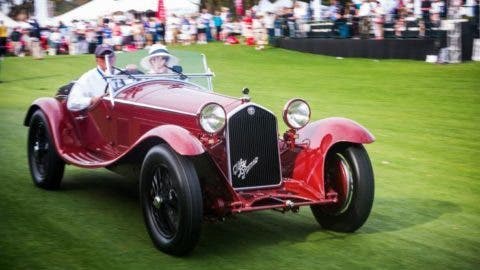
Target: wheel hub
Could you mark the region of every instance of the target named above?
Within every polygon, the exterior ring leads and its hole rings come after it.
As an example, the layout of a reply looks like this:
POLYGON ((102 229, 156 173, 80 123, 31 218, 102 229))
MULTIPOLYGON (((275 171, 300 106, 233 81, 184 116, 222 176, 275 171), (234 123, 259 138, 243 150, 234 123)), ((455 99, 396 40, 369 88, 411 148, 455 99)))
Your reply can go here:
POLYGON ((339 175, 342 180, 342 182, 340 185, 344 198, 344 200, 338 212, 340 214, 346 211, 348 208, 350 204, 352 198, 353 190, 353 178, 352 171, 348 163, 343 155, 337 154, 339 158, 339 175))
POLYGON ((163 198, 157 195, 157 196, 154 197, 153 202, 153 206, 157 209, 159 209, 164 200, 163 199, 163 198))
POLYGON ((39 143, 40 142, 36 141, 34 146, 33 147, 34 157, 37 158, 39 157, 39 152, 40 148, 39 143))

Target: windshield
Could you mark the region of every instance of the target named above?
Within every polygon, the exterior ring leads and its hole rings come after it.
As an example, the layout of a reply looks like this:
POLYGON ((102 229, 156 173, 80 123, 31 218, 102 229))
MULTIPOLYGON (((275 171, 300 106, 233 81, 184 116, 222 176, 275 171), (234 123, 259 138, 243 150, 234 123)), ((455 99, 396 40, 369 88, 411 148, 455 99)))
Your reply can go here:
POLYGON ((207 91, 213 91, 212 80, 213 75, 207 65, 206 58, 202 53, 180 50, 175 50, 171 49, 170 54, 176 57, 178 61, 173 65, 166 63, 167 69, 165 73, 155 74, 144 62, 150 63, 148 56, 148 50, 140 50, 133 52, 117 52, 115 64, 113 67, 109 67, 114 75, 108 77, 110 81, 111 90, 115 92, 124 87, 130 85, 139 81, 155 79, 164 79, 166 78, 180 80, 195 84, 207 91))

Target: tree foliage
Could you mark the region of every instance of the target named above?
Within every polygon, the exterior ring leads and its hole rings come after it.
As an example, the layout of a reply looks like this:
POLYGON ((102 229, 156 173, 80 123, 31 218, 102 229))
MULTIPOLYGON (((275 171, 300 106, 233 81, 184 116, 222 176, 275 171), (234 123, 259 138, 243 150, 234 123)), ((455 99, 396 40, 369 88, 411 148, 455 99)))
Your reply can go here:
POLYGON ((19 3, 16 3, 19 1, 11 0, 0 0, 0 5, 10 7, 10 10, 8 14, 9 17, 16 19, 18 15, 23 14, 27 15, 29 14, 33 14, 34 10, 34 0, 23 0, 19 3))

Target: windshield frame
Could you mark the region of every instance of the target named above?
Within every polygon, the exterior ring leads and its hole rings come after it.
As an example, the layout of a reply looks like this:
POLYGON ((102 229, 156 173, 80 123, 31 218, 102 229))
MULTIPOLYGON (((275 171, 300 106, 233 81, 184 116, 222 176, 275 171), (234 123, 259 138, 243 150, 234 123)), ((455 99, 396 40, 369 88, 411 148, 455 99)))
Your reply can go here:
POLYGON ((108 85, 107 87, 108 91, 108 96, 113 107, 114 105, 114 99, 122 92, 132 86, 141 83, 155 81, 159 80, 177 82, 188 84, 193 86, 206 92, 214 92, 213 88, 212 79, 215 75, 208 66, 205 54, 201 53, 203 67, 206 72, 196 73, 181 73, 183 72, 175 73, 149 74, 132 74, 125 70, 110 64, 110 55, 105 55, 107 74, 114 74, 112 75, 108 75, 104 77, 108 85), (116 80, 133 80, 133 82, 122 86, 115 90, 112 86, 112 82, 116 80), (188 78, 206 78, 207 83, 207 87, 201 85, 193 82, 188 81, 188 78), (124 71, 120 74, 115 74, 115 69, 124 71), (179 78, 186 75, 185 79, 179 78))
MULTIPOLYGON (((174 76, 163 76, 139 75, 138 74, 138 78, 142 78, 142 80, 139 80, 131 84, 130 84, 123 86, 117 90, 109 94, 109 96, 115 98, 121 93, 132 86, 148 82, 161 81, 170 81, 172 82, 188 84, 200 89, 204 90, 204 92, 214 92, 204 87, 195 83, 184 80, 178 79, 178 75, 174 74, 171 75, 176 75, 177 78, 167 78, 170 77, 176 77, 174 76)), ((117 76, 111 76, 105 77, 108 79, 131 79, 131 77, 127 75, 119 75, 117 76)), ((200 75, 196 74, 189 74, 192 75, 199 75, 195 77, 200 77, 200 75)), ((110 85, 110 81, 109 83, 109 88, 113 88, 110 85)), ((137 77, 137 76, 133 75, 133 76, 137 77)))

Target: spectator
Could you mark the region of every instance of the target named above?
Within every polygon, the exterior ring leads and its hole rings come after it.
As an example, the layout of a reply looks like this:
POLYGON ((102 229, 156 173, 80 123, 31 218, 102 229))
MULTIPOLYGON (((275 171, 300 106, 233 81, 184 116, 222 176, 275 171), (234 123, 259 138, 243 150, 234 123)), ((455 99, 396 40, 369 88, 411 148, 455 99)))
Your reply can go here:
POLYGON ((97 46, 96 32, 94 30, 90 25, 86 30, 85 35, 85 40, 88 45, 87 46, 88 53, 90 54, 94 53, 95 50, 97 46))
POLYGON ((145 34, 146 46, 150 46, 155 43, 157 42, 156 31, 156 27, 155 29, 156 24, 154 19, 152 16, 150 19, 149 17, 145 23, 145 34))
POLYGON ((165 41, 166 28, 165 21, 158 19, 156 22, 155 26, 157 39, 155 42, 155 43, 160 42, 165 42, 165 41))
POLYGON ((444 4, 443 1, 439 0, 435 0, 431 3, 430 14, 430 19, 433 27, 438 27, 440 26, 440 18, 444 4))
POLYGON ((213 18, 212 14, 209 13, 207 9, 202 9, 202 12, 200 16, 201 20, 204 25, 206 40, 207 42, 212 40, 211 23, 211 22, 213 18))
POLYGON ((295 23, 295 19, 292 8, 288 8, 284 9, 284 14, 283 16, 285 20, 286 26, 286 32, 285 36, 291 37, 295 37, 296 35, 295 23))
POLYGON ((103 42, 101 43, 106 44, 112 46, 114 45, 113 38, 113 32, 108 22, 104 22, 103 27, 101 27, 102 34, 103 40, 103 42))
POLYGON ((253 19, 251 10, 247 10, 245 13, 245 15, 242 19, 242 35, 246 40, 250 40, 253 38, 253 34, 252 29, 253 19))
POLYGON ((6 53, 7 41, 8 34, 7 32, 7 28, 2 20, 0 20, 0 60, 4 60, 3 59, 6 53))
POLYGON ((266 30, 263 24, 263 16, 259 15, 253 19, 252 26, 257 50, 263 50, 267 42, 267 35, 266 30))
POLYGON ((373 9, 373 13, 374 19, 373 18, 374 24, 374 31, 375 39, 383 39, 383 25, 385 21, 385 12, 380 2, 381 1, 376 1, 376 4, 373 9))
POLYGON ((222 22, 226 23, 228 19, 232 20, 231 16, 232 17, 230 13, 229 8, 225 7, 222 7, 221 10, 221 12, 220 16, 222 20, 222 22))
POLYGON ((359 27, 360 37, 363 39, 368 39, 370 34, 370 24, 371 6, 368 0, 363 0, 358 13, 359 19, 359 27))
POLYGON ((190 21, 184 16, 182 16, 181 20, 181 24, 180 39, 182 44, 185 45, 189 45, 191 40, 191 32, 190 27, 191 29, 190 21))
POLYGON ((145 42, 144 35, 145 37, 145 32, 143 24, 137 18, 132 25, 132 29, 134 44, 136 49, 140 49, 144 47, 145 42))
POLYGON ((41 38, 40 31, 40 26, 36 19, 35 18, 31 18, 28 22, 30 24, 31 28, 29 32, 29 38, 30 36, 29 42, 29 46, 31 54, 34 59, 42 59, 43 57, 43 52, 40 46, 40 36, 41 38))
POLYGON ((426 30, 430 29, 430 14, 431 4, 430 0, 422 0, 421 5, 422 19, 424 26, 424 27, 426 30))
POLYGON ((264 24, 268 34, 268 41, 271 45, 273 42, 273 41, 275 34, 275 28, 274 30, 276 16, 275 14, 271 12, 267 12, 264 18, 263 24, 264 24))
POLYGON ((347 2, 345 7, 344 16, 349 24, 351 25, 350 30, 350 35, 354 38, 358 38, 359 34, 359 18, 357 15, 357 9, 355 4, 351 2, 347 2))
POLYGON ((296 29, 298 29, 298 37, 306 37, 306 32, 307 32, 306 28, 305 23, 307 20, 308 14, 308 10, 307 5, 303 5, 298 1, 296 1, 294 5, 293 14, 295 19, 296 25, 296 29))
POLYGON ((13 52, 15 56, 20 56, 22 52, 23 54, 22 38, 22 33, 21 33, 19 28, 14 28, 11 34, 10 35, 10 40, 12 43, 13 52))
POLYGON ((336 19, 334 23, 333 34, 335 35, 338 33, 339 38, 348 38, 349 36, 349 29, 347 23, 347 16, 345 16, 345 8, 341 6, 338 6, 336 17, 336 19))
POLYGON ((188 18, 188 19, 190 26, 190 44, 195 44, 193 43, 197 42, 197 37, 198 33, 197 26, 197 21, 195 17, 196 16, 192 16, 188 18))
POLYGON ((177 40, 180 33, 181 27, 181 21, 179 17, 176 16, 178 15, 173 14, 171 20, 168 21, 167 33, 168 32, 170 33, 169 38, 166 39, 171 41, 171 43, 176 44, 178 40, 177 40))
POLYGON ((122 47, 125 46, 130 45, 133 41, 133 32, 131 24, 131 22, 129 22, 121 21, 120 25, 120 29, 122 38, 122 47))
POLYGON ((198 16, 196 22, 197 30, 198 34, 197 43, 200 44, 207 44, 206 29, 206 27, 204 21, 201 16, 198 16))
POLYGON ((112 30, 112 39, 114 47, 113 48, 118 51, 119 50, 121 50, 123 40, 122 35, 120 24, 116 22, 117 23, 114 23, 112 30))
POLYGON ((232 36, 234 36, 234 26, 233 22, 232 22, 230 17, 227 17, 225 22, 223 26, 223 33, 225 37, 225 44, 228 44, 228 39, 232 36))
POLYGON ((214 25, 216 29, 216 40, 218 41, 222 40, 221 36, 223 21, 221 17, 221 15, 219 11, 217 11, 216 13, 215 11, 215 16, 213 18, 214 25))
POLYGON ((59 29, 53 29, 53 32, 50 34, 49 39, 49 55, 56 55, 60 47, 62 39, 59 29))
POLYGON ((400 15, 399 15, 400 17, 396 20, 395 25, 395 37, 398 38, 402 38, 403 36, 404 31, 406 31, 406 26, 404 16, 405 11, 401 11, 400 15))

